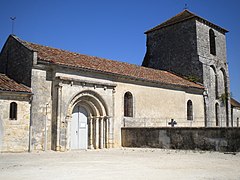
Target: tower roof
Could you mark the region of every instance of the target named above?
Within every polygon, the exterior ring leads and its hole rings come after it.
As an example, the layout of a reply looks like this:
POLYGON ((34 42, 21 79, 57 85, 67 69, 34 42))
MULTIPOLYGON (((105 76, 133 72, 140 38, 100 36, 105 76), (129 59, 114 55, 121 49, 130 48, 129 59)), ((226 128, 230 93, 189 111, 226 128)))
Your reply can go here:
POLYGON ((224 33, 228 32, 229 31, 225 29, 220 27, 221 26, 216 25, 205 19, 201 17, 196 15, 188 10, 185 10, 180 13, 164 22, 151 29, 146 31, 145 34, 147 34, 156 30, 173 25, 181 22, 195 18, 204 23, 224 33))

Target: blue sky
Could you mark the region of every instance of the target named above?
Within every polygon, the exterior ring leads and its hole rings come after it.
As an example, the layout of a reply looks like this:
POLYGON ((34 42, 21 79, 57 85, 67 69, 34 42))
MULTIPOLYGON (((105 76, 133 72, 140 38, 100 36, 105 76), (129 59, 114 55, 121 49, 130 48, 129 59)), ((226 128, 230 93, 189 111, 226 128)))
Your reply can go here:
POLYGON ((239 22, 240 16, 240 0, 234 0, 159 0, 123 0, 119 1, 109 0, 85 0, 21 0, 1 0, 0 5, 0 47, 1 49, 11 31, 11 22, 10 17, 16 16, 14 32, 17 36, 24 40, 80 53, 141 65, 146 49, 146 39, 144 32, 177 14, 183 10, 185 3, 188 4, 189 10, 198 15, 220 26, 229 30, 227 34, 227 59, 229 67, 231 87, 231 91, 234 98, 240 101, 240 40, 239 36, 240 28, 239 22))

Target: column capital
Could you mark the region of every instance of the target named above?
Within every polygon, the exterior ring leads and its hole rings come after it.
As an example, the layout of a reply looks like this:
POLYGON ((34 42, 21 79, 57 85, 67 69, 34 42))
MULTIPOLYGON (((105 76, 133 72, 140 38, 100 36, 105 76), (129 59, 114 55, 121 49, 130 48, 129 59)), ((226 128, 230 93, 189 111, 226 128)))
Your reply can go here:
POLYGON ((58 88, 62 88, 63 86, 63 82, 61 81, 59 81, 58 84, 54 85, 58 88))

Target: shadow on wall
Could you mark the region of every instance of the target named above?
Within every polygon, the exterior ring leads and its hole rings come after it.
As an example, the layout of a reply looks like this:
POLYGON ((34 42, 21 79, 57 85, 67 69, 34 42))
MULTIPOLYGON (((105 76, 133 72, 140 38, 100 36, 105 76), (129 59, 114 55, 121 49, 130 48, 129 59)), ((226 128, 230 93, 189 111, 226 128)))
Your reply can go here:
POLYGON ((122 147, 148 147, 152 148, 175 149, 201 150, 213 151, 230 152, 240 152, 240 128, 122 128, 122 147))
POLYGON ((0 153, 2 149, 2 145, 3 133, 3 123, 1 117, 0 118, 0 153))

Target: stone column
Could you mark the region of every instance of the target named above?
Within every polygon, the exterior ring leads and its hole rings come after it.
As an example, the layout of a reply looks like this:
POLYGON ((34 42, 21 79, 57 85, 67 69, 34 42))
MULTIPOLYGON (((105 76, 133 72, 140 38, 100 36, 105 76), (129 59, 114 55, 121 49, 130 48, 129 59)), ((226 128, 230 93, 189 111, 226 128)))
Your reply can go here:
POLYGON ((72 117, 68 116, 66 118, 66 122, 67 128, 66 126, 67 130, 66 137, 67 140, 66 145, 66 149, 69 150, 70 148, 71 134, 71 128, 70 130, 71 126, 71 118, 72 117))
POLYGON ((62 103, 62 83, 60 82, 57 86, 57 94, 58 92, 57 96, 58 94, 57 101, 57 115, 56 128, 57 126, 56 132, 57 136, 56 134, 56 151, 59 151, 60 149, 60 131, 61 133, 60 128, 61 120, 62 116, 61 118, 62 109, 61 111, 62 103))
POLYGON ((98 149, 99 147, 99 118, 96 118, 95 121, 95 149, 98 149))
POLYGON ((108 133, 109 127, 108 122, 108 118, 106 118, 105 121, 105 147, 108 148, 109 148, 109 145, 108 142, 109 144, 108 139, 108 133))
POLYGON ((89 142, 89 149, 93 149, 93 118, 89 118, 89 131, 90 129, 89 135, 90 133, 89 142))
POLYGON ((103 135, 104 137, 103 132, 103 123, 104 119, 102 118, 98 119, 100 120, 100 134, 99 132, 100 139, 99 137, 100 141, 100 149, 104 148, 103 147, 103 135))
POLYGON ((106 148, 106 132, 105 134, 106 130, 106 122, 104 117, 103 119, 103 148, 106 148))
POLYGON ((113 122, 111 117, 109 117, 108 120, 108 144, 109 148, 112 148, 113 146, 114 141, 113 126, 113 122))

